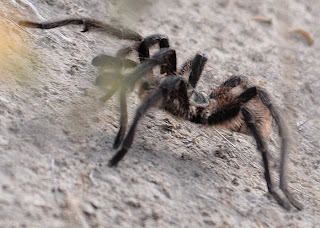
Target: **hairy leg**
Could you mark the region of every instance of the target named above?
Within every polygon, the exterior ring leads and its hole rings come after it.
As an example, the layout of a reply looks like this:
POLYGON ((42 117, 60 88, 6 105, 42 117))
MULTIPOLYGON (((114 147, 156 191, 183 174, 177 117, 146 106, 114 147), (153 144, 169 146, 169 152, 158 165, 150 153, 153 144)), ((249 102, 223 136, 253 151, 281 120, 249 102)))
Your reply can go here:
POLYGON ((174 52, 173 54, 167 55, 165 59, 161 65, 160 73, 163 74, 171 75, 175 75, 176 73, 176 68, 177 64, 176 53, 174 52))
POLYGON ((199 80, 205 65, 208 59, 207 58, 204 54, 200 53, 198 53, 194 58, 191 65, 191 71, 189 76, 189 80, 188 80, 190 85, 194 88, 195 88, 199 80))
POLYGON ((201 75, 205 65, 207 61, 207 57, 202 53, 197 53, 195 57, 194 58, 189 60, 184 63, 179 71, 179 75, 182 75, 187 72, 190 71, 188 80, 190 85, 194 88, 195 88, 198 81, 201 75))
POLYGON ((234 76, 236 75, 232 76, 228 79, 228 80, 224 82, 221 86, 225 87, 229 87, 233 88, 239 85, 240 85, 242 80, 240 76, 234 76))
POLYGON ((135 84, 138 80, 146 75, 151 72, 154 67, 158 65, 167 64, 171 62, 175 57, 176 55, 175 50, 168 48, 162 48, 157 52, 147 61, 146 61, 139 65, 133 73, 129 75, 128 80, 126 80, 123 86, 127 89, 133 89, 135 85, 135 84))
POLYGON ((82 25, 84 26, 82 32, 86 32, 93 28, 98 29, 107 33, 120 39, 129 40, 133 40, 138 41, 142 40, 142 36, 132 30, 118 26, 116 26, 98 21, 90 19, 82 18, 70 18, 72 19, 58 20, 60 21, 50 22, 46 22, 40 23, 28 21, 21 21, 20 20, 19 25, 32 28, 46 29, 50 29, 58 27, 60 27, 68 25, 82 25))
MULTIPOLYGON (((139 59, 140 63, 150 59, 150 53, 149 49, 153 46, 157 44, 158 44, 160 49, 165 48, 169 48, 169 41, 167 36, 159 34, 154 34, 144 38, 139 42, 137 42, 133 45, 126 47, 123 48, 118 51, 116 55, 117 57, 121 57, 123 58, 133 51, 137 51, 139 56, 139 59)), ((176 72, 176 58, 174 55, 175 59, 170 60, 170 65, 164 64, 161 65, 161 71, 160 69, 161 74, 168 73, 166 74, 171 74, 176 72)))
POLYGON ((273 185, 269 168, 268 151, 266 143, 256 124, 255 119, 253 115, 248 109, 244 108, 241 109, 245 122, 247 125, 256 141, 258 150, 260 151, 263 159, 264 168, 264 172, 265 178, 269 192, 281 206, 287 210, 291 209, 290 208, 290 204, 285 200, 280 197, 276 192, 273 185))
MULTIPOLYGON (((167 36, 159 34, 153 34, 143 39, 140 44, 137 48, 138 53, 140 62, 142 62, 148 60, 150 56, 150 54, 149 50, 153 45, 158 44, 160 49, 163 48, 169 48, 169 40, 167 36)), ((168 62, 161 65, 160 73, 162 74, 166 73, 168 74, 172 74, 176 72, 176 56, 172 56, 172 59, 168 62)))
POLYGON ((195 57, 186 61, 182 66, 178 73, 178 75, 183 75, 188 72, 189 72, 189 76, 187 85, 188 91, 188 96, 191 103, 200 104, 206 104, 209 102, 208 101, 205 96, 204 96, 199 92, 195 90, 196 85, 199 80, 202 73, 204 67, 207 61, 207 57, 203 54, 201 53, 197 53, 195 57))
POLYGON ((152 56, 150 60, 146 61, 137 67, 135 71, 127 77, 126 78, 121 85, 120 96, 120 128, 119 130, 113 146, 114 148, 118 148, 122 142, 125 134, 127 123, 127 104, 126 97, 128 90, 132 90, 134 87, 136 82, 141 78, 148 74, 155 66, 160 65, 168 61, 172 55, 175 56, 175 51, 171 49, 160 49, 159 51, 152 56))
POLYGON ((260 88, 258 91, 260 98, 263 104, 268 108, 278 127, 278 130, 279 136, 281 140, 281 153, 280 168, 279 172, 280 180, 280 188, 284 193, 293 206, 300 210, 304 208, 303 207, 301 203, 294 199, 288 189, 286 174, 287 161, 288 153, 288 135, 286 127, 278 111, 272 103, 270 98, 268 94, 260 88))
POLYGON ((169 48, 169 41, 167 36, 159 34, 154 34, 143 39, 137 49, 139 56, 140 62, 142 62, 149 59, 150 55, 149 51, 150 47, 158 43, 160 49, 163 48, 169 48))
POLYGON ((178 76, 170 76, 166 78, 166 79, 160 86, 157 90, 152 93, 142 104, 137 110, 132 124, 124 140, 121 148, 116 154, 109 162, 109 166, 113 166, 117 165, 119 161, 123 158, 128 151, 132 144, 134 136, 138 122, 143 115, 148 111, 148 109, 156 104, 162 99, 166 97, 170 92, 176 88, 177 84, 181 82, 182 78, 178 76))
POLYGON ((121 90, 120 93, 120 127, 117 135, 114 142, 113 147, 115 149, 117 149, 121 144, 123 140, 126 130, 128 121, 127 106, 126 96, 126 92, 125 90, 121 90))

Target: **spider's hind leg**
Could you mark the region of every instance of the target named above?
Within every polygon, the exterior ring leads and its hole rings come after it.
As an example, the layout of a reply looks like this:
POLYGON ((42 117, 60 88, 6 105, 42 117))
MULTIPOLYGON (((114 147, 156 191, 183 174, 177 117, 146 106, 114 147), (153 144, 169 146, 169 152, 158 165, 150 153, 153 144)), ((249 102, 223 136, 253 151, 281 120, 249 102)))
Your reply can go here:
POLYGON ((258 150, 260 151, 263 159, 264 169, 264 174, 268 189, 269 192, 280 205, 287 210, 289 210, 291 206, 287 200, 281 198, 275 190, 272 181, 269 167, 268 152, 267 146, 265 141, 259 129, 256 124, 254 116, 247 108, 242 108, 241 110, 244 117, 245 122, 247 125, 256 141, 258 150))
POLYGON ((258 91, 260 99, 264 105, 268 108, 272 116, 275 121, 278 128, 279 137, 281 138, 281 152, 280 169, 279 173, 280 179, 280 188, 291 203, 291 204, 299 210, 302 210, 303 208, 302 204, 295 199, 293 197, 289 191, 288 188, 286 176, 286 169, 288 153, 288 135, 287 131, 286 126, 284 123, 284 121, 278 111, 272 103, 268 93, 263 90, 259 88, 258 91))

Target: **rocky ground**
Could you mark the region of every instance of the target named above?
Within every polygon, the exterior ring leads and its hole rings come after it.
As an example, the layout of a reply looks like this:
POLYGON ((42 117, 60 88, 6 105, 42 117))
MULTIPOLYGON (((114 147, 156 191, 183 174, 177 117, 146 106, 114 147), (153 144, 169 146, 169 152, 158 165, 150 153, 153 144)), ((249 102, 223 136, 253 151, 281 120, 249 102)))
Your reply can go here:
MULTIPOLYGON (((5 0, 0 7, 0 215, 0 227, 260 227, 320 227, 320 154, 319 131, 320 61, 319 30, 320 0, 254 1, 195 1, 161 1, 137 0, 130 4, 123 0, 119 1, 5 0), (188 123, 171 116, 163 111, 152 109, 139 124, 132 149, 118 167, 112 169, 106 165, 115 152, 112 145, 118 126, 119 109, 116 97, 103 104, 99 99, 103 94, 93 83, 99 73, 91 65, 92 58, 101 53, 113 54, 127 43, 98 32, 80 33, 80 26, 72 26, 46 31, 20 27, 16 22, 22 19, 41 21, 41 15, 46 21, 74 17, 89 17, 108 22, 118 21, 145 36, 155 33, 168 34, 172 46, 177 52, 179 65, 199 51, 206 53, 209 59, 199 84, 199 90, 206 94, 233 74, 246 75, 254 84, 264 87, 271 95, 287 122, 291 137, 288 170, 288 179, 291 192, 304 204, 304 211, 284 211, 267 192, 260 155, 252 137, 188 123)), ((273 133, 269 144, 275 171, 278 163, 279 145, 277 134, 273 133)), ((130 97, 129 113, 131 118, 140 100, 133 93, 130 97)))

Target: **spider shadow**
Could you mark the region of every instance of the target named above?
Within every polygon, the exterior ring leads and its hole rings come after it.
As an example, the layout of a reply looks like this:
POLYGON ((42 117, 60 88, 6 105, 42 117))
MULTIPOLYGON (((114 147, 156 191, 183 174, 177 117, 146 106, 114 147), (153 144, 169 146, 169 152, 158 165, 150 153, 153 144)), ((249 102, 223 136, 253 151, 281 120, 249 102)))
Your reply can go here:
MULTIPOLYGON (((237 166, 233 159, 227 156, 228 151, 222 151, 227 155, 223 158, 215 156, 215 149, 210 152, 200 152, 197 146, 191 147, 184 145, 179 139, 174 137, 166 139, 166 135, 160 134, 157 126, 148 131, 148 125, 144 124, 150 121, 143 121, 137 131, 138 135, 140 135, 134 143, 132 149, 125 160, 121 161, 116 169, 111 169, 107 166, 105 161, 101 168, 101 175, 111 175, 121 179, 125 178, 129 183, 122 183, 120 188, 131 186, 131 184, 135 185, 135 182, 147 182, 143 185, 148 187, 148 183, 153 183, 155 189, 158 189, 162 194, 168 198, 182 198, 178 195, 186 195, 191 198, 195 196, 205 199, 205 204, 223 204, 222 201, 227 200, 232 205, 231 199, 236 199, 240 196, 247 198, 252 198, 251 192, 243 191, 244 187, 241 183, 239 187, 235 186, 232 182, 240 176, 236 174, 240 171, 241 167, 237 166), (160 142, 166 141, 166 145, 160 142), (209 191, 202 191, 205 189, 211 190, 209 191)), ((107 143, 108 153, 103 153, 109 158, 113 155, 112 141, 107 143), (109 154, 109 148, 111 149, 109 154)), ((260 201, 261 197, 257 196, 254 200, 260 201)), ((112 178, 104 176, 100 179, 107 179, 112 178)), ((249 211, 250 204, 247 205, 249 211)), ((261 182, 264 177, 261 176, 261 182)), ((196 124, 193 128, 197 128, 196 124)), ((110 138, 108 134, 107 138, 110 138)))

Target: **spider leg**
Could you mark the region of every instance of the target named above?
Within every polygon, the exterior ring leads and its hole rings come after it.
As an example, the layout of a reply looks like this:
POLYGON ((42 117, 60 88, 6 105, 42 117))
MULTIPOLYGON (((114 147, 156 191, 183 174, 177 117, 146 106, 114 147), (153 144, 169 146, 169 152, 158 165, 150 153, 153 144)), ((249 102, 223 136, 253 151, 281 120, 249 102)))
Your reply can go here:
POLYGON ((263 159, 264 168, 264 172, 265 178, 269 192, 281 206, 287 210, 291 209, 290 208, 290 204, 279 196, 274 189, 273 182, 272 184, 271 176, 269 168, 268 151, 266 143, 263 137, 256 124, 255 119, 252 113, 246 108, 241 107, 241 110, 244 117, 245 122, 247 125, 256 141, 258 150, 260 151, 263 159))
POLYGON ((279 136, 281 140, 281 152, 280 169, 279 174, 280 172, 280 188, 291 203, 293 206, 300 210, 304 209, 303 208, 302 204, 295 199, 293 197, 289 191, 288 188, 286 174, 286 169, 288 153, 288 139, 287 130, 283 120, 280 115, 278 111, 272 103, 270 98, 268 94, 260 88, 258 91, 262 102, 269 110, 276 123, 278 127, 278 130, 279 136))
POLYGON ((151 95, 138 109, 132 125, 131 126, 127 135, 124 140, 122 147, 113 157, 109 162, 109 166, 115 166, 125 155, 128 151, 128 150, 131 146, 135 132, 135 131, 138 121, 141 117, 147 110, 150 107, 155 103, 159 101, 162 97, 162 91, 155 91, 157 92, 151 95))
POLYGON ((208 102, 205 96, 204 96, 199 92, 195 90, 196 85, 198 81, 199 80, 205 65, 207 61, 207 57, 202 53, 197 53, 193 59, 190 59, 185 62, 180 69, 178 73, 178 75, 183 75, 187 72, 189 72, 189 76, 187 85, 188 89, 188 94, 187 94, 191 102, 194 102, 198 104, 205 104, 208 102))
POLYGON ((179 75, 183 75, 186 72, 190 71, 189 76, 189 84, 194 88, 195 88, 198 81, 199 80, 205 65, 208 59, 207 58, 204 53, 197 53, 195 57, 192 59, 185 62, 179 71, 179 75))
POLYGON ((257 95, 257 88, 255 87, 250 87, 233 100, 235 101, 229 103, 229 104, 223 106, 217 110, 209 116, 207 121, 209 125, 212 125, 217 124, 235 117, 239 113, 242 106, 244 104, 253 98, 257 95))
POLYGON ((120 93, 120 127, 114 142, 113 147, 115 149, 117 149, 119 147, 122 142, 127 128, 128 118, 127 109, 126 92, 125 90, 121 90, 120 93))
MULTIPOLYGON (((157 52, 147 61, 146 61, 139 65, 133 73, 129 75, 128 80, 126 80, 123 86, 124 86, 126 90, 130 88, 132 90, 134 86, 137 81, 141 78, 147 74, 152 71, 152 70, 155 66, 164 64, 169 65, 171 66, 171 61, 172 63, 175 58, 176 60, 176 55, 175 50, 168 48, 162 48, 157 52)), ((172 66, 172 70, 175 67, 173 66, 172 66)))
POLYGON ((159 48, 168 48, 169 46, 169 41, 167 36, 159 34, 155 34, 144 38, 141 42, 137 49, 139 56, 140 62, 142 62, 150 58, 149 48, 157 43, 159 44, 159 48))
POLYGON ((166 56, 166 58, 160 66, 161 66, 160 71, 161 74, 174 75, 176 74, 176 69, 177 63, 176 54, 175 52, 171 54, 166 56))
MULTIPOLYGON (((159 34, 155 34, 144 38, 139 42, 135 44, 121 49, 117 52, 116 56, 121 57, 125 57, 131 52, 135 50, 137 51, 139 56, 139 60, 141 63, 149 59, 150 57, 150 53, 149 51, 150 47, 158 43, 160 49, 165 48, 169 48, 169 41, 167 36, 159 34)), ((161 66, 160 73, 162 74, 166 73, 168 74, 172 74, 176 72, 176 59, 172 59, 172 61, 170 61, 171 65, 167 66, 166 64, 162 64, 161 66)))
POLYGON ((175 116, 180 117, 187 120, 190 118, 189 115, 190 104, 188 94, 187 85, 181 76, 179 76, 181 80, 180 81, 179 85, 177 85, 175 89, 170 91, 168 95, 164 98, 161 109, 162 108, 164 109, 175 116))
POLYGON ((171 57, 176 55, 174 50, 172 49, 164 48, 166 49, 161 49, 156 53, 147 61, 138 66, 134 72, 128 76, 121 86, 120 95, 120 128, 119 130, 113 146, 115 149, 119 147, 123 140, 125 134, 127 123, 127 104, 126 97, 127 91, 128 89, 132 90, 133 89, 136 82, 142 77, 149 73, 155 66, 160 65, 169 61, 170 61, 171 57))
POLYGON ((165 98, 169 93, 175 89, 178 84, 178 83, 182 82, 182 78, 178 76, 170 76, 165 79, 165 80, 160 86, 157 90, 147 97, 147 98, 137 110, 137 111, 132 124, 123 142, 122 147, 113 157, 109 162, 109 166, 115 166, 125 155, 128 151, 132 144, 137 124, 141 117, 146 113, 148 109, 159 102, 160 100, 165 98))
MULTIPOLYGON (((169 48, 169 40, 167 36, 159 34, 153 34, 143 39, 137 49, 139 56, 140 63, 149 59, 150 55, 149 51, 150 47, 158 43, 160 49, 165 48, 169 48)), ((161 65, 160 73, 162 74, 166 73, 168 74, 172 74, 176 72, 176 56, 171 56, 172 58, 170 61, 161 65)))
POLYGON ((198 53, 195 57, 192 62, 190 75, 189 76, 189 80, 188 80, 190 85, 194 88, 195 88, 198 81, 199 80, 205 65, 208 59, 207 58, 204 54, 200 53, 198 53))
POLYGON ((70 18, 72 19, 58 20, 60 21, 50 22, 46 22, 40 23, 28 21, 19 21, 19 25, 32 28, 47 29, 51 29, 53 28, 65 26, 70 24, 75 25, 83 25, 84 27, 82 31, 82 32, 86 32, 90 30, 91 28, 95 28, 106 32, 111 35, 116 37, 120 39, 129 40, 133 40, 138 41, 142 40, 142 36, 132 30, 125 28, 117 26, 113 26, 113 25, 90 19, 82 18, 70 18))
MULTIPOLYGON (((242 80, 244 79, 240 76, 233 75, 235 76, 232 76, 218 87, 218 88, 215 89, 216 91, 220 89, 222 89, 224 92, 225 93, 233 88, 238 86, 242 84, 243 89, 247 89, 247 82, 242 80)), ((209 96, 209 98, 214 99, 216 98, 217 94, 216 95, 214 90, 209 96)))
POLYGON ((241 84, 241 78, 242 77, 238 76, 235 75, 231 77, 220 86, 235 88, 233 87, 235 87, 241 84))

